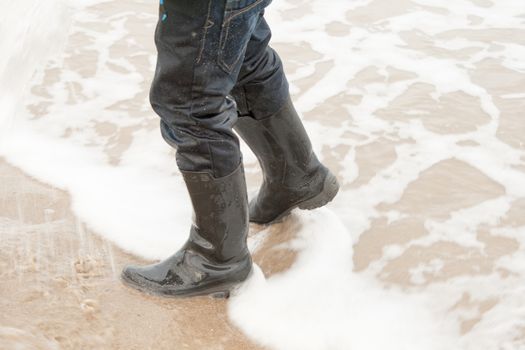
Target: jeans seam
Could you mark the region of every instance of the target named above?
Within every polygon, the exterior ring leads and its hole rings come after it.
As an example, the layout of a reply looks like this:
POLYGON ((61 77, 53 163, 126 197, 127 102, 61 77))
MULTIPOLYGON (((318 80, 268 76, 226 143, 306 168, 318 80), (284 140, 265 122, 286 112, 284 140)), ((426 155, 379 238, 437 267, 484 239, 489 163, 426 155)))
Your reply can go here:
POLYGON ((201 39, 201 45, 197 58, 196 63, 200 63, 204 50, 206 42, 208 30, 210 28, 215 24, 211 19, 211 7, 213 0, 209 0, 207 18, 206 16, 206 21, 204 27, 203 35, 201 39))
POLYGON ((227 23, 228 23, 234 18, 250 10, 258 5, 264 1, 266 0, 257 0, 257 1, 250 5, 244 8, 239 10, 231 11, 232 15, 227 18, 223 24, 224 27, 227 23))
MULTIPOLYGON (((226 28, 225 29, 223 25, 223 31, 224 35, 222 37, 222 41, 219 53, 219 64, 220 64, 226 68, 227 73, 231 73, 232 69, 232 68, 234 64, 230 65, 227 64, 224 59, 224 50, 228 41, 229 33, 230 26, 226 26, 226 28)), ((237 58, 236 63, 238 60, 237 58)))
POLYGON ((229 35, 230 25, 231 20, 253 9, 262 3, 267 0, 257 0, 256 2, 239 10, 229 10, 230 15, 226 16, 222 24, 221 37, 222 42, 221 43, 218 56, 219 64, 224 68, 227 73, 231 73, 236 64, 238 63, 243 55, 241 54, 237 57, 235 61, 229 64, 224 60, 224 48, 226 47, 227 41, 229 35))
MULTIPOLYGON (((193 113, 195 101, 195 87, 196 77, 197 73, 196 72, 198 63, 196 59, 193 61, 192 70, 192 79, 191 88, 190 92, 191 100, 189 108, 189 114, 191 119, 193 120, 193 113)), ((215 0, 209 0, 209 5, 211 5, 211 3, 215 0)), ((209 6, 209 9, 211 9, 211 6, 209 6)))
POLYGON ((233 69, 233 68, 239 61, 243 55, 241 54, 239 54, 236 60, 230 65, 229 65, 225 62, 222 63, 228 68, 228 69, 230 73, 233 69))
POLYGON ((227 44, 230 28, 229 22, 236 16, 252 9, 256 6, 266 0, 259 0, 247 7, 234 13, 233 15, 225 19, 222 25, 221 36, 221 41, 218 56, 218 60, 220 65, 224 67, 227 73, 231 73, 236 64, 238 63, 243 55, 239 54, 235 61, 229 64, 224 60, 224 50, 227 44))
MULTIPOLYGON (((227 26, 223 36, 222 37, 222 42, 220 48, 220 49, 221 55, 226 45, 227 39, 229 35, 229 32, 230 26, 227 26)), ((224 24, 223 26, 223 31, 224 29, 224 24)))

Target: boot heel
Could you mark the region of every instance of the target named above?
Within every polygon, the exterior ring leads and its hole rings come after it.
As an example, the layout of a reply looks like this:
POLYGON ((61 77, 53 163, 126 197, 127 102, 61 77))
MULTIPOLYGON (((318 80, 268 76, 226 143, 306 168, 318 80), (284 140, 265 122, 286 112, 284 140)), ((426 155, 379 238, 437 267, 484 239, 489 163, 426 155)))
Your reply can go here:
POLYGON ((333 200, 337 194, 339 190, 339 184, 337 179, 330 171, 326 177, 324 181, 323 188, 322 192, 314 197, 304 201, 298 204, 298 208, 305 210, 312 210, 324 206, 333 200))

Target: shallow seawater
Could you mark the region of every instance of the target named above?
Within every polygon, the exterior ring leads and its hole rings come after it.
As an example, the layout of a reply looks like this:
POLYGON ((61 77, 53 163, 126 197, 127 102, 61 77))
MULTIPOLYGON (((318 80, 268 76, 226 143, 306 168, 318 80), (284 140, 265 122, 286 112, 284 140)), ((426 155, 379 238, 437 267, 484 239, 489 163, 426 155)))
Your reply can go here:
MULTIPOLYGON (((274 31, 273 44, 284 59, 294 98, 320 158, 337 174, 342 186, 341 194, 327 208, 308 213, 297 212, 285 223, 269 228, 252 227, 251 246, 260 268, 229 303, 230 320, 253 340, 274 349, 519 349, 525 347, 525 255, 525 117, 525 8, 520 0, 461 0, 445 4, 439 0, 330 0, 275 0, 266 15, 274 31)), ((0 155, 36 178, 71 192, 75 214, 93 230, 127 251, 151 259, 164 258, 184 242, 192 218, 189 200, 174 159, 174 153, 159 136, 158 120, 149 106, 148 91, 156 61, 152 37, 157 15, 156 2, 85 1, 2 3, 0 50, 10 54, 0 57, 0 155)), ((243 145, 249 191, 256 192, 261 172, 252 153, 243 145)))

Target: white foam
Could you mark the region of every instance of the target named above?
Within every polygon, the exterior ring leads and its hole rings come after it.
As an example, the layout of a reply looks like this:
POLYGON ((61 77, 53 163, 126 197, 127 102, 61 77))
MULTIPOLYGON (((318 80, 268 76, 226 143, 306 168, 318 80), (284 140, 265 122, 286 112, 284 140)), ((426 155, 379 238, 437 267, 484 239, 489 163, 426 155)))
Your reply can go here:
POLYGON ((352 273, 351 247, 352 243, 349 235, 336 216, 328 210, 322 209, 312 213, 303 213, 298 217, 302 228, 298 235, 304 246, 292 268, 281 274, 266 279, 258 269, 253 276, 232 299, 229 305, 230 316, 238 327, 261 344, 276 349, 290 350, 295 349, 313 350, 322 349, 456 349, 453 333, 429 312, 424 298, 408 297, 394 290, 384 291, 374 283, 352 273))
MULTIPOLYGON (((309 1, 312 11, 304 17, 286 17, 299 3, 283 0, 273 4, 266 13, 274 31, 274 42, 282 44, 304 42, 319 54, 318 58, 306 63, 291 76, 292 86, 315 72, 315 65, 322 62, 334 63, 325 76, 307 91, 294 90, 299 111, 307 112, 341 93, 362 97, 360 101, 343 106, 348 120, 337 127, 326 124, 322 116, 306 123, 317 152, 343 144, 352 148, 340 162, 344 183, 350 183, 360 174, 355 161, 355 147, 372 144, 381 139, 406 142, 395 146, 396 159, 360 187, 343 190, 329 209, 297 216, 303 225, 293 246, 299 250, 298 260, 288 272, 265 279, 259 270, 230 303, 230 317, 250 338, 276 349, 514 349, 525 318, 523 285, 525 258, 518 252, 493 263, 513 273, 505 279, 498 274, 460 277, 404 291, 387 290, 374 278, 383 267, 412 247, 427 247, 446 240, 462 247, 484 251, 475 234, 480 227, 495 227, 517 198, 525 197, 525 175, 515 167, 523 164, 524 150, 510 146, 497 136, 502 114, 491 93, 473 80, 471 72, 483 59, 492 58, 518 74, 523 73, 524 49, 507 37, 495 48, 484 40, 464 38, 458 33, 496 29, 524 29, 521 0, 501 0, 486 7, 464 0, 445 4, 440 0, 414 0, 406 13, 371 23, 350 23, 352 9, 364 10, 375 1, 309 1), (409 185, 434 164, 453 158, 464 161, 504 188, 504 195, 451 213, 449 219, 425 221, 426 236, 403 245, 385 246, 383 255, 361 274, 352 272, 352 246, 379 216, 394 221, 408 215, 397 211, 379 212, 378 205, 398 202, 409 185), (460 91, 477 99, 490 120, 473 131, 455 134, 438 134, 425 129, 424 114, 410 108, 408 122, 380 119, 377 114, 416 83, 431 85, 435 90, 432 96, 437 102, 445 94, 460 91), (484 316, 476 309, 454 309, 454 305, 467 293, 474 301, 499 300, 484 316), (332 36, 324 29, 334 21, 350 26, 347 36, 332 36), (364 70, 375 71, 383 78, 347 87, 364 70), (459 336, 461 322, 477 317, 481 319, 469 333, 459 336), (407 79, 390 82, 392 68, 410 73, 407 79), (427 43, 428 47, 413 46, 405 34, 409 33, 427 43), (477 50, 472 55, 454 54, 470 47, 477 50), (343 137, 346 132, 360 136, 356 139, 343 137), (469 140, 476 146, 458 145, 469 140), (472 15, 482 18, 473 25, 472 15)), ((0 0, 0 51, 10 53, 0 58, 0 154, 36 178, 70 191, 75 213, 94 230, 130 252, 150 258, 165 258, 184 242, 191 220, 189 201, 171 149, 161 140, 157 120, 147 103, 147 76, 152 77, 155 59, 151 36, 156 18, 156 4, 139 0, 129 5, 111 0, 113 7, 122 9, 116 15, 92 10, 86 7, 103 1, 36 1, 12 2, 0 0), (119 164, 111 163, 107 148, 126 129, 132 143, 118 156, 119 164), (94 54, 96 59, 84 63, 95 72, 87 77, 71 61, 94 54), (40 118, 35 118, 20 106, 50 104, 40 118), (109 123, 116 131, 108 135, 97 132, 97 124, 109 123), (56 82, 43 84, 50 70, 58 71, 56 82), (44 93, 27 89, 46 85, 44 93), (68 34, 65 53, 59 53, 68 34), (81 45, 72 38, 85 38, 81 45), (114 46, 126 42, 127 48, 114 46)), ((409 274, 415 284, 426 284, 426 274, 439 273, 443 261, 436 259, 413 268, 409 274)), ((497 227, 491 234, 518 238, 522 252, 525 244, 523 227, 497 227)), ((269 232, 262 232, 249 242, 252 250, 259 248, 269 232)), ((256 159, 243 143, 246 165, 253 171, 256 159)), ((503 99, 520 99, 522 91, 508 92, 503 99)))

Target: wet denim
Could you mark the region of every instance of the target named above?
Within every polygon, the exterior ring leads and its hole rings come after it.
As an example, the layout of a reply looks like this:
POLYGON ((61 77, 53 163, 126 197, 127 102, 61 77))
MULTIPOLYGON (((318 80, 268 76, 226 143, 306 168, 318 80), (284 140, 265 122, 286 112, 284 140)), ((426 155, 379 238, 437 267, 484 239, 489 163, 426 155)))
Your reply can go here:
POLYGON ((188 171, 208 172, 215 178, 223 177, 234 171, 242 160, 238 138, 232 129, 239 117, 262 119, 275 113, 284 105, 288 96, 288 85, 279 56, 268 45, 271 35, 270 29, 264 18, 264 9, 272 0, 162 0, 155 38, 158 54, 156 70, 150 92, 150 100, 153 108, 161 119, 161 131, 165 140, 177 150, 177 165, 181 170, 188 171))

